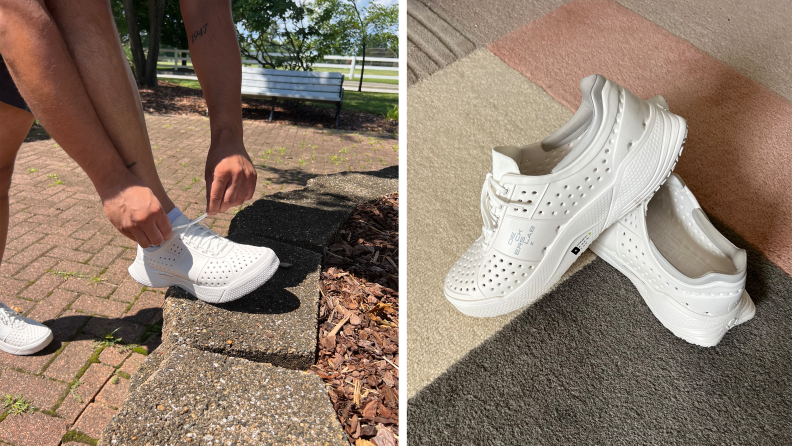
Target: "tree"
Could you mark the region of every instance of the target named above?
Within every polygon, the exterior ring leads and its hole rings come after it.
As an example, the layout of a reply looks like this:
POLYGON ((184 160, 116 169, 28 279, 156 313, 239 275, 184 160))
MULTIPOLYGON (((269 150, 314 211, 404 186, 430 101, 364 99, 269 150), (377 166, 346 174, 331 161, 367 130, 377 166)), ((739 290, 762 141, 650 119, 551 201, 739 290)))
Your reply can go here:
POLYGON ((179 7, 178 0, 114 0, 112 4, 117 27, 123 42, 128 39, 134 72, 137 83, 151 87, 157 87, 157 61, 161 44, 183 48, 187 46, 187 37, 179 7), (148 48, 147 54, 143 49, 147 44, 148 48))
POLYGON ((373 0, 365 7, 358 5, 358 0, 346 0, 341 9, 342 14, 337 24, 338 27, 345 30, 346 38, 359 50, 362 57, 361 72, 358 91, 362 90, 363 75, 365 67, 366 51, 370 44, 376 41, 395 45, 398 52, 398 5, 386 6, 377 3, 373 0))
POLYGON ((281 68, 296 70, 310 71, 312 64, 321 59, 331 50, 332 43, 337 37, 338 31, 330 25, 338 10, 336 2, 321 3, 310 0, 238 0, 233 3, 234 20, 238 26, 238 37, 242 54, 247 59, 255 60, 263 66, 274 69, 281 68))

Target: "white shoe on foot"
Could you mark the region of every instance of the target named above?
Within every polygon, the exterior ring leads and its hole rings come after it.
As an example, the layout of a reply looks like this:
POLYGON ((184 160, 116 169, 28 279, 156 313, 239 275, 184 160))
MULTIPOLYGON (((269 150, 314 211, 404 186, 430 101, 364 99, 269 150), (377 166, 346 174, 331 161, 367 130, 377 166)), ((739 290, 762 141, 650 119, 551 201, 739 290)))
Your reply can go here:
POLYGON ((655 104, 640 99, 625 89, 599 75, 592 75, 580 81, 583 98, 580 108, 569 122, 542 142, 523 147, 496 147, 493 151, 493 170, 485 179, 481 197, 481 213, 484 221, 482 235, 453 266, 446 277, 444 288, 446 298, 464 314, 481 317, 498 316, 532 304, 551 288, 578 257, 601 232, 651 196, 666 179, 676 163, 687 134, 686 121, 655 104))
POLYGON ((184 289, 199 299, 211 303, 224 303, 243 297, 263 284, 272 277, 279 267, 279 260, 273 250, 265 247, 257 247, 235 243, 215 233, 205 226, 198 224, 206 215, 190 221, 184 214, 173 221, 173 236, 159 247, 143 249, 139 245, 136 259, 129 269, 129 273, 137 282, 150 287, 166 287, 174 285, 184 289))
POLYGON ((53 333, 48 327, 34 320, 19 315, 16 311, 1 303, 0 304, 0 350, 15 355, 31 355, 41 350, 51 343, 53 337, 53 333))
POLYGON ((678 175, 673 173, 653 198, 640 206, 606 230, 591 244, 591 250, 628 277, 636 287, 657 319, 675 335, 691 343, 707 347, 716 345, 730 328, 749 320, 755 315, 755 307, 745 288, 746 276, 746 252, 734 246, 710 223, 692 193, 678 175))

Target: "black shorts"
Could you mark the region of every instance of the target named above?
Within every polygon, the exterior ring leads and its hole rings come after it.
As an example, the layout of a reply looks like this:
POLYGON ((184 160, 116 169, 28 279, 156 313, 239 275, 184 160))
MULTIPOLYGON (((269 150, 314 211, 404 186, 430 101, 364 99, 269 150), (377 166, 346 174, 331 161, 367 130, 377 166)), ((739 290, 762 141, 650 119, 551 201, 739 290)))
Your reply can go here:
POLYGON ((9 105, 31 112, 27 104, 20 94, 13 80, 1 55, 0 56, 0 101, 9 105))

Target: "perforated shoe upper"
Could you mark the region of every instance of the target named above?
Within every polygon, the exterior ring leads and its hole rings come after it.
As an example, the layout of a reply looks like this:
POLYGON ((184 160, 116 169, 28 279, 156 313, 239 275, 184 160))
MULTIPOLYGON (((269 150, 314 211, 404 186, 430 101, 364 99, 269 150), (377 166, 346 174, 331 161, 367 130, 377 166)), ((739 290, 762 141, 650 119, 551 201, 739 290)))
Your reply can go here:
POLYGON ((0 340, 13 347, 22 348, 39 342, 49 336, 51 331, 48 327, 32 319, 27 318, 20 315, 14 310, 1 303, 0 304, 0 340))
POLYGON ((665 178, 672 165, 667 160, 669 139, 679 136, 679 123, 684 121, 658 106, 638 98, 625 89, 600 76, 590 76, 581 82, 583 97, 580 109, 570 121, 555 133, 541 142, 522 147, 510 146, 497 147, 492 150, 493 170, 484 180, 480 205, 483 222, 482 235, 455 263, 446 277, 444 288, 447 298, 471 302, 506 296, 516 291, 535 294, 543 291, 557 274, 556 264, 566 262, 567 244, 580 235, 577 246, 571 248, 574 256, 578 256, 601 231, 638 204, 636 198, 649 192, 647 188, 661 176, 665 178), (619 169, 628 162, 631 169, 619 169), (547 268, 542 262, 554 265, 547 268))
POLYGON ((671 297, 690 311, 703 315, 719 316, 730 312, 738 305, 744 290, 747 269, 745 251, 737 248, 718 232, 706 217, 692 193, 677 174, 671 174, 667 182, 662 186, 651 200, 633 211, 602 233, 596 243, 613 254, 623 268, 627 269, 650 289, 671 297))
POLYGON ((181 215, 174 223, 173 237, 158 248, 145 250, 138 248, 138 259, 142 259, 145 265, 158 271, 188 280, 196 285, 207 287, 226 287, 236 279, 242 277, 255 265, 264 258, 275 254, 269 248, 252 246, 235 243, 215 233, 210 229, 198 223, 200 218, 192 221, 181 215))

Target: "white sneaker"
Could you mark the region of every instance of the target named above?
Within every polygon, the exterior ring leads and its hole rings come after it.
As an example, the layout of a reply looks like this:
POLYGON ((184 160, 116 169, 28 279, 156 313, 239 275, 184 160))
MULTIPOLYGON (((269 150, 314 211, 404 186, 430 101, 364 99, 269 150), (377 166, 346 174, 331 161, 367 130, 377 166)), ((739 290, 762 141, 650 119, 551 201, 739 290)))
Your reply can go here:
POLYGON ((183 214, 173 223, 173 236, 159 247, 144 249, 139 246, 137 256, 134 262, 129 268, 129 273, 137 282, 150 287, 166 287, 174 285, 181 287, 203 301, 211 303, 222 303, 235 300, 251 292, 269 280, 279 267, 279 260, 274 252, 268 248, 237 244, 215 233, 205 226, 198 224, 207 214, 191 221, 183 214))
POLYGON ((580 81, 583 98, 580 108, 569 122, 544 141, 523 147, 497 147, 493 149, 493 171, 486 176, 481 196, 482 234, 448 272, 444 288, 446 298, 458 309, 467 315, 485 317, 501 315, 533 303, 552 287, 577 258, 602 231, 651 196, 665 180, 676 163, 687 134, 686 121, 655 104, 640 99, 625 89, 599 75, 592 75, 580 81))
POLYGON ((1 303, 0 304, 0 350, 15 355, 31 355, 45 348, 53 340, 53 333, 48 327, 34 320, 19 315, 16 311, 1 303))
POLYGON ((746 276, 746 252, 735 247, 710 223, 692 193, 678 175, 672 174, 656 195, 603 232, 591 246, 591 250, 628 277, 636 287, 658 320, 675 335, 691 343, 707 347, 716 345, 730 328, 749 320, 755 315, 755 307, 745 288, 746 276))

